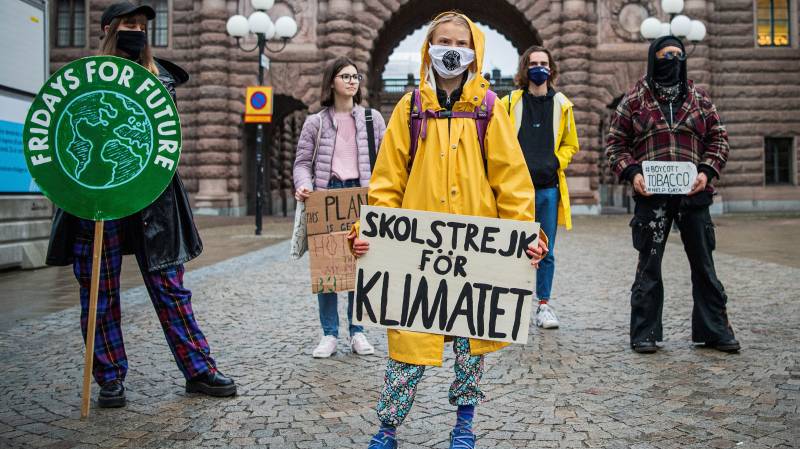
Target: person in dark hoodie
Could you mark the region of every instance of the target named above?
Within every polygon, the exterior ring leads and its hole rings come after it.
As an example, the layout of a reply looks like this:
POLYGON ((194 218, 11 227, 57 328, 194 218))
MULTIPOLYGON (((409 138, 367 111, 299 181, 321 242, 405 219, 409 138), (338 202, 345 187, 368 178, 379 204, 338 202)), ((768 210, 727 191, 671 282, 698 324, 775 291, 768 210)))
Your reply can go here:
POLYGON ((606 152, 612 168, 620 179, 631 182, 634 188, 635 210, 631 223, 633 243, 639 257, 631 298, 630 343, 634 351, 641 353, 657 352, 657 342, 663 340, 662 317, 664 291, 661 273, 661 263, 670 229, 676 222, 690 265, 694 306, 692 316, 692 341, 725 352, 737 352, 740 348, 728 318, 726 293, 716 274, 712 254, 715 247, 714 226, 709 213, 715 191, 710 182, 719 177, 728 157, 729 149, 727 132, 708 94, 687 79, 687 58, 683 44, 678 37, 666 36, 653 41, 649 49, 647 73, 620 102, 612 119, 607 140, 606 152), (698 176, 688 195, 654 195, 646 191, 641 165, 642 161, 689 161, 697 166, 698 176))
MULTIPOLYGON (((167 341, 175 359, 186 380, 186 391, 222 397, 236 395, 235 382, 221 373, 210 355, 209 346, 194 317, 191 301, 191 292, 183 286, 184 263, 198 256, 202 250, 202 243, 196 229, 188 199, 177 171, 167 189, 149 206, 137 213, 119 220, 107 220, 104 225, 103 248, 98 297, 93 370, 93 376, 101 388, 98 397, 98 407, 123 407, 126 403, 124 383, 128 367, 121 329, 120 272, 123 254, 135 254, 146 286, 161 323, 167 341)), ((188 81, 189 75, 173 62, 153 57, 146 35, 147 21, 155 18, 155 12, 149 5, 137 6, 127 2, 118 2, 107 7, 101 17, 102 39, 98 54, 120 56, 137 62, 159 78, 174 99, 175 86, 188 81)), ((92 266, 94 222, 78 218, 58 209, 54 217, 47 259, 49 265, 72 265, 80 288, 82 332, 85 340, 87 330, 89 295, 92 266)))
POLYGON ((523 53, 519 61, 515 82, 519 89, 513 91, 500 102, 508 111, 535 189, 535 216, 549 240, 549 250, 536 273, 536 294, 539 302, 535 316, 536 325, 545 329, 559 328, 559 321, 550 303, 555 267, 554 249, 557 227, 560 223, 568 230, 572 228, 569 194, 565 173, 566 168, 579 148, 572 103, 564 94, 555 90, 558 71, 556 62, 547 48, 533 45, 523 53))

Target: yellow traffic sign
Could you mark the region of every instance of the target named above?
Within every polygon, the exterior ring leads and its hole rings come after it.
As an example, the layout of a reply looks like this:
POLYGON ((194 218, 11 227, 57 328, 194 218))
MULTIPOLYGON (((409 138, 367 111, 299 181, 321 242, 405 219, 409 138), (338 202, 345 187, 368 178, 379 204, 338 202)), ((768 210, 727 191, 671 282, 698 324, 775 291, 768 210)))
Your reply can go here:
POLYGON ((273 90, 271 86, 248 86, 246 93, 245 123, 271 123, 273 108, 273 90))

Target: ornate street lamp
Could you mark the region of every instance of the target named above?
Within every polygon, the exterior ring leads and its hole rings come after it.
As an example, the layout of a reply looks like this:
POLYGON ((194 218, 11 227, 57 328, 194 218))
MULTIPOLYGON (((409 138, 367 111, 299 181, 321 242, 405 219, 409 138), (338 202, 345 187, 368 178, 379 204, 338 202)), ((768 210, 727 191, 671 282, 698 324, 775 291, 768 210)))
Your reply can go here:
MULTIPOLYGON (((274 0, 250 0, 255 11, 247 18, 241 15, 235 15, 229 18, 226 25, 228 34, 236 39, 237 45, 241 50, 248 52, 258 50, 258 86, 263 85, 264 68, 266 64, 265 48, 274 54, 283 50, 289 41, 297 32, 297 25, 294 19, 288 16, 279 17, 274 23, 266 12, 274 5, 274 0), (257 44, 252 48, 244 48, 241 44, 241 39, 250 33, 255 34, 257 38, 257 44), (280 47, 276 49, 271 49, 268 42, 276 40, 280 41, 280 47)), ((258 123, 256 137, 256 212, 256 235, 261 235, 262 225, 263 179, 265 170, 264 163, 264 127, 263 123, 258 123)), ((269 163, 269 158, 266 158, 266 186, 269 191, 271 174, 269 163)), ((270 193, 267 197, 267 207, 271 214, 272 206, 272 197, 270 193)))
POLYGON ((662 10, 670 16, 670 22, 661 22, 658 18, 650 17, 641 22, 640 31, 643 37, 648 40, 656 39, 663 36, 672 35, 681 38, 685 38, 692 43, 692 52, 695 45, 704 39, 706 32, 706 27, 700 20, 691 20, 688 16, 681 14, 685 5, 683 0, 662 0, 662 10))

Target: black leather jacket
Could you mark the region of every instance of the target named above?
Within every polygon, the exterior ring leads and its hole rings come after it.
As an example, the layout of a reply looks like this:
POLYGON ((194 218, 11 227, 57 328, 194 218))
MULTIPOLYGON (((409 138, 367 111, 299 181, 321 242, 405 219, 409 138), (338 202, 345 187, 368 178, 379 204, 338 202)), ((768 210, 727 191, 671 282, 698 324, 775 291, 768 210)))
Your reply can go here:
MULTIPOLYGON (((136 252, 142 255, 146 271, 150 272, 185 263, 202 253, 202 242, 195 226, 189 200, 177 171, 171 182, 164 192, 150 205, 139 212, 122 219, 123 245, 123 254, 132 254, 136 252)), ((78 228, 78 218, 57 208, 53 220, 46 263, 50 265, 70 265, 73 261, 73 248, 78 228)), ((188 81, 189 77, 184 70, 172 62, 156 58, 156 62, 159 69, 159 79, 175 100, 175 87, 188 81)))

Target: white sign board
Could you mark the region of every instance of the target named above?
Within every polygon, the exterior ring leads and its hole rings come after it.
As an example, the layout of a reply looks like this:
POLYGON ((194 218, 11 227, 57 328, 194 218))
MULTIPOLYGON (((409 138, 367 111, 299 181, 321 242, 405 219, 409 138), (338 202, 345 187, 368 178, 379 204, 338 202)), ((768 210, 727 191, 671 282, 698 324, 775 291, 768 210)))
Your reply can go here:
POLYGON ((684 194, 689 193, 697 177, 697 168, 693 162, 648 161, 642 162, 643 175, 647 192, 654 194, 684 194))
POLYGON ((361 238, 370 243, 369 253, 357 260, 354 324, 358 324, 421 332, 526 344, 532 304, 534 300, 535 272, 525 251, 528 245, 538 243, 539 223, 369 206, 361 207, 361 238))
POLYGON ((26 92, 35 96, 47 78, 48 69, 47 40, 46 3, 41 0, 3 0, 0 18, 0 40, 3 44, 0 54, 6 63, 0 65, 0 86, 13 89, 19 92, 26 92))

